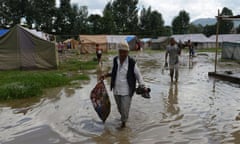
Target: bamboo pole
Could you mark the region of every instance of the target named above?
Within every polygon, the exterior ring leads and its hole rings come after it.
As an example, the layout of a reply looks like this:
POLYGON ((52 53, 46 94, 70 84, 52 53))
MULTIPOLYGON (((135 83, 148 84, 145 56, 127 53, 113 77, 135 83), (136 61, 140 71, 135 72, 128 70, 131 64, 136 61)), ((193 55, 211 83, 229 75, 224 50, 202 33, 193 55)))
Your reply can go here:
POLYGON ((220 19, 219 21, 220 12, 218 8, 217 24, 216 33, 216 47, 215 60, 215 65, 214 72, 216 73, 217 59, 218 49, 219 45, 218 41, 219 27, 219 23, 220 19))

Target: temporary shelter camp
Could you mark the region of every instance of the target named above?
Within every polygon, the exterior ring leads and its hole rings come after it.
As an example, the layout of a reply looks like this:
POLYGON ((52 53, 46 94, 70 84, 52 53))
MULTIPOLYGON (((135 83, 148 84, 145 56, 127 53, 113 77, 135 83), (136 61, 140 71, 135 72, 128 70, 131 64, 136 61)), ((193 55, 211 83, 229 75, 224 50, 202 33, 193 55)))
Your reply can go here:
POLYGON ((33 34, 27 29, 19 25, 16 25, 6 34, 4 36, 0 37, 0 70, 21 69, 52 69, 57 68, 58 63, 57 58, 57 52, 54 43, 44 40, 33 34))

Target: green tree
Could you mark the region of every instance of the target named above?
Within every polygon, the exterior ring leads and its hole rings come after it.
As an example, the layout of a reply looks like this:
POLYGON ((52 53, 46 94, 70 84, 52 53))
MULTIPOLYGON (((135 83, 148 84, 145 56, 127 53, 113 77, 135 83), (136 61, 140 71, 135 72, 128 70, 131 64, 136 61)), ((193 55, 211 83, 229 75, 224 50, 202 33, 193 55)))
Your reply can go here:
POLYGON ((190 24, 189 27, 189 31, 188 29, 189 33, 202 33, 203 31, 204 26, 203 28, 203 26, 199 24, 199 25, 190 24))
POLYGON ((152 11, 150 6, 148 9, 143 8, 140 15, 140 25, 139 23, 140 30, 139 34, 146 36, 156 37, 164 35, 164 21, 163 21, 161 13, 160 13, 157 11, 152 11))
MULTIPOLYGON (((232 30, 234 25, 232 21, 228 21, 220 20, 219 25, 219 34, 227 34, 231 33, 231 29, 232 30)), ((225 7, 222 9, 222 11, 220 15, 222 16, 227 15, 227 16, 231 16, 233 15, 232 10, 229 9, 225 7)))
POLYGON ((25 17, 26 5, 27 7, 28 1, 26 0, 4 0, 6 1, 1 1, 0 6, 0 11, 1 17, 0 15, 1 21, 1 26, 4 27, 8 27, 6 26, 13 27, 15 25, 20 23, 20 19, 23 17, 25 17))
POLYGON ((203 33, 208 37, 212 35, 216 34, 216 24, 214 25, 206 25, 203 29, 203 33))
POLYGON ((48 33, 52 33, 54 21, 54 18, 56 14, 56 9, 55 4, 56 6, 55 0, 47 0, 49 1, 43 0, 31 0, 26 8, 27 9, 26 14, 26 16, 27 22, 30 28, 33 25, 31 24, 35 24, 35 28, 39 30, 41 30, 48 33))
POLYGON ((137 31, 138 27, 138 14, 137 16, 138 11, 137 8, 138 0, 114 0, 112 4, 113 19, 116 26, 116 28, 117 32, 122 33, 134 33, 137 31))
POLYGON ((77 15, 78 19, 78 25, 80 30, 79 33, 83 34, 87 34, 89 33, 88 22, 88 7, 86 6, 81 6, 79 10, 78 17, 77 15))
POLYGON ((162 35, 165 36, 171 36, 172 34, 172 28, 169 26, 165 26, 163 30, 164 30, 162 35))
POLYGON ((139 26, 140 30, 140 34, 146 36, 150 36, 152 31, 151 24, 151 14, 152 12, 151 7, 148 7, 148 9, 144 8, 141 10, 140 16, 139 20, 140 18, 140 22, 139 26))
POLYGON ((101 16, 97 14, 93 14, 89 16, 88 19, 90 27, 90 33, 93 34, 102 34, 103 29, 102 20, 103 20, 101 16))
POLYGON ((162 18, 162 16, 159 12, 155 11, 154 10, 151 14, 150 20, 151 20, 150 22, 152 30, 151 28, 151 30, 154 37, 162 36, 163 35, 164 27, 164 22, 162 18))
POLYGON ((181 10, 183 11, 180 11, 178 16, 177 16, 173 19, 172 24, 173 34, 184 34, 188 33, 189 23, 190 20, 189 13, 185 12, 187 11, 181 10))
POLYGON ((70 16, 72 12, 72 8, 70 2, 70 0, 60 0, 60 6, 57 12, 56 23, 55 22, 55 27, 57 34, 62 34, 60 35, 69 34, 73 26, 72 22, 71 24, 70 16))
POLYGON ((0 4, 0 28, 6 28, 7 24, 8 24, 9 20, 6 13, 7 9, 6 2, 5 1, 1 3, 0 4))
POLYGON ((103 11, 102 26, 103 24, 103 33, 108 34, 114 34, 116 31, 116 27, 114 23, 113 15, 113 11, 111 2, 108 2, 105 7, 103 11))

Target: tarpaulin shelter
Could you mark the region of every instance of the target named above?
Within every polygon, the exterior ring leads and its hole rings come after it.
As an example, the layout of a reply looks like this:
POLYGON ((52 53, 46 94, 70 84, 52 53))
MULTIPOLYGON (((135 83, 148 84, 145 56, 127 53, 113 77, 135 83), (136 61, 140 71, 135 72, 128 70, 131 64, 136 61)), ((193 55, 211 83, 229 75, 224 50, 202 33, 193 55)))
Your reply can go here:
POLYGON ((136 46, 136 40, 137 40, 135 35, 107 35, 106 38, 107 38, 108 48, 114 50, 118 49, 117 48, 117 45, 122 42, 127 42, 129 45, 130 50, 134 50, 136 46))
POLYGON ((143 49, 150 48, 152 43, 152 38, 142 38, 141 40, 140 38, 141 44, 141 45, 143 49))
MULTIPOLYGON (((129 46, 129 49, 132 50, 138 50, 137 45, 137 41, 138 43, 137 38, 137 37, 133 35, 130 35, 126 37, 126 40, 129 46)), ((140 45, 140 40, 139 43, 140 45)))
POLYGON ((6 34, 9 30, 7 29, 0 29, 0 37, 6 34))
POLYGON ((165 49, 169 42, 167 41, 169 41, 169 37, 168 37, 162 36, 164 37, 159 37, 156 39, 152 39, 151 49, 154 50, 161 50, 159 49, 164 50, 165 50, 165 49))
POLYGON ((99 47, 104 51, 102 52, 107 52, 108 50, 107 40, 106 35, 80 35, 79 38, 80 38, 81 46, 80 52, 84 54, 87 53, 95 53, 96 51, 96 44, 99 44, 99 47))
POLYGON ((0 70, 22 69, 53 69, 57 68, 58 65, 57 54, 56 48, 54 43, 45 40, 40 38, 29 31, 30 30, 19 25, 16 25, 6 34, 4 36, 0 37, 0 70))

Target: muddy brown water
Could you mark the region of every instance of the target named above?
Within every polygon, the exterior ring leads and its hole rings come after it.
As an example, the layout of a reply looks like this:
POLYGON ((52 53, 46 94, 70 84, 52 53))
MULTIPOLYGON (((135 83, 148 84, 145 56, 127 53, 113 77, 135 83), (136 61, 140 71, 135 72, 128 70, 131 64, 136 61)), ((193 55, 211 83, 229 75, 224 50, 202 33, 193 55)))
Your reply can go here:
MULTIPOLYGON (((12 107, 12 102, 7 106, 0 106, 0 144, 62 144, 95 143, 104 144, 121 143, 125 144, 132 143, 153 144, 214 144, 225 143, 240 144, 240 103, 240 86, 217 80, 208 77, 208 72, 213 70, 213 54, 201 55, 189 60, 187 54, 183 54, 180 58, 180 77, 178 83, 170 83, 169 70, 163 69, 164 57, 163 53, 148 54, 140 53, 135 55, 145 81, 148 86, 152 88, 151 95, 151 99, 145 99, 137 95, 133 97, 130 113, 129 120, 125 129, 119 129, 120 121, 120 117, 116 109, 116 105, 111 92, 109 92, 112 106, 111 112, 105 124, 102 123, 96 114, 89 99, 89 93, 96 83, 97 75, 91 75, 91 80, 81 88, 76 88, 66 87, 54 90, 48 93, 49 97, 43 99, 29 106, 12 107)), ((217 70, 238 70, 239 65, 235 64, 219 65, 217 70)), ((105 67, 110 65, 112 57, 109 57, 109 62, 102 63, 105 67)), ((109 87, 109 82, 105 81, 107 87, 109 87)))

